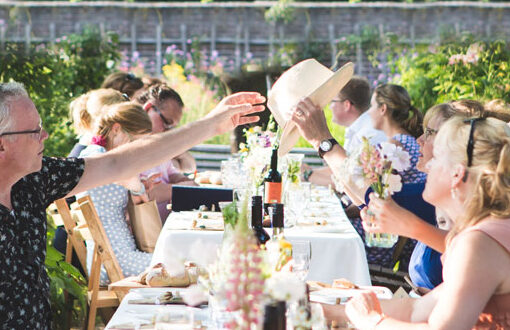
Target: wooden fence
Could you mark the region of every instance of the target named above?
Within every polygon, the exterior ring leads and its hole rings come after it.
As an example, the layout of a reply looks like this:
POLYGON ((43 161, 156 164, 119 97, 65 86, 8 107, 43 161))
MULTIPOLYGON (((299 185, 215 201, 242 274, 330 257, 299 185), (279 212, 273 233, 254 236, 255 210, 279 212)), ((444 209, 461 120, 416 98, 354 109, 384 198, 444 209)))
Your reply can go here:
MULTIPOLYGON (((290 43, 305 43, 310 41, 311 26, 306 24, 301 37, 286 36, 284 25, 272 25, 269 34, 266 38, 252 38, 249 26, 238 25, 233 37, 218 36, 216 23, 211 22, 208 36, 200 36, 199 40, 201 48, 208 48, 209 54, 218 49, 218 45, 223 45, 224 54, 219 54, 233 60, 234 68, 241 68, 242 60, 250 55, 254 47, 259 51, 252 56, 266 61, 274 55, 278 49, 290 43)), ((154 60, 154 74, 160 75, 163 62, 165 46, 176 45, 185 53, 189 50, 189 40, 195 36, 190 35, 187 24, 179 24, 179 37, 168 38, 163 35, 163 28, 161 24, 156 25, 153 37, 141 37, 137 32, 137 24, 131 24, 129 35, 120 36, 120 44, 121 48, 133 54, 143 48, 144 58, 154 60)), ((15 35, 9 34, 9 25, 0 22, 0 50, 4 49, 7 42, 11 42, 24 44, 28 53, 31 44, 38 44, 45 43, 54 44, 60 36, 56 36, 56 22, 50 22, 48 28, 49 34, 44 36, 33 34, 31 23, 25 23, 23 27, 24 35, 15 35)), ((415 25, 410 25, 407 35, 399 38, 399 43, 406 44, 413 47, 417 44, 431 44, 440 42, 441 31, 449 29, 459 36, 467 27, 458 22, 449 26, 436 26, 436 31, 431 31, 428 37, 416 37, 415 25)), ((327 24, 328 38, 316 38, 312 41, 329 46, 329 63, 324 64, 335 66, 338 54, 338 42, 342 36, 338 34, 337 27, 332 23, 327 24)), ((365 51, 360 37, 355 46, 355 54, 342 54, 356 63, 356 74, 365 76, 369 73, 373 73, 374 69, 367 62, 365 51)), ((368 28, 377 28, 380 38, 384 39, 386 33, 394 32, 384 24, 373 25, 357 24, 354 27, 355 35, 361 36, 363 29, 368 28)), ((486 39, 490 40, 501 35, 493 36, 491 24, 486 24, 483 35, 477 35, 481 39, 486 39)), ((75 22, 74 33, 81 33, 86 23, 75 22)), ((106 33, 105 23, 99 23, 98 27, 102 35, 106 33)))

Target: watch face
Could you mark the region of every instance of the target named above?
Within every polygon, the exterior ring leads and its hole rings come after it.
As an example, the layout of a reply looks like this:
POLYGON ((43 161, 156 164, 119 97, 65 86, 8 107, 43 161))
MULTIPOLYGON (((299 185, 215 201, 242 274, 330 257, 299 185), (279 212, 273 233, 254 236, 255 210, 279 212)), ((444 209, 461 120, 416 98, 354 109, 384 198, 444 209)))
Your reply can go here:
POLYGON ((323 140, 325 141, 321 141, 320 145, 320 149, 321 149, 326 152, 330 150, 332 148, 332 144, 331 141, 327 140, 323 140))

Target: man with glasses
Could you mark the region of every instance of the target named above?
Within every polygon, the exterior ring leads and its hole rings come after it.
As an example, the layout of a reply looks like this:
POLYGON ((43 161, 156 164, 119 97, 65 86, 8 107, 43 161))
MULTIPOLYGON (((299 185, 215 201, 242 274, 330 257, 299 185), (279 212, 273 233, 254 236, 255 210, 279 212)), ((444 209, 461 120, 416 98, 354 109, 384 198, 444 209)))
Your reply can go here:
MULTIPOLYGON (((343 147, 348 155, 352 153, 362 145, 362 137, 368 137, 373 145, 387 140, 386 136, 382 131, 374 129, 369 114, 365 111, 370 107, 371 89, 368 80, 358 76, 354 76, 339 93, 337 97, 331 101, 331 106, 333 117, 333 122, 339 125, 346 127, 345 134, 345 141, 343 147)), ((304 172, 304 179, 316 184, 325 185, 333 184, 331 177, 332 173, 328 166, 323 168, 312 170, 308 168, 304 172)))
POLYGON ((41 126, 41 118, 23 86, 18 83, 0 83, 0 329, 49 329, 51 325, 51 313, 49 297, 49 279, 45 268, 46 248, 46 207, 54 200, 88 190, 94 187, 131 178, 138 180, 138 173, 170 159, 197 144, 215 135, 223 133, 237 126, 258 121, 258 116, 246 117, 251 113, 263 111, 264 107, 252 105, 263 103, 266 99, 257 93, 238 93, 225 98, 205 117, 180 129, 149 136, 124 145, 104 154, 84 159, 60 159, 43 157, 44 141, 49 136, 41 126))

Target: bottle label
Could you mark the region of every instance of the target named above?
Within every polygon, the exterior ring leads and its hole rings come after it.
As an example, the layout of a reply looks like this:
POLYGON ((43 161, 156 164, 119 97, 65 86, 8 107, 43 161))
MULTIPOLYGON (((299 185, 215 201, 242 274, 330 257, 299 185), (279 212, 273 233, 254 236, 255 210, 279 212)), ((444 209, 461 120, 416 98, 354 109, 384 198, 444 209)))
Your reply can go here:
POLYGON ((282 186, 281 182, 265 182, 265 203, 281 203, 282 186))

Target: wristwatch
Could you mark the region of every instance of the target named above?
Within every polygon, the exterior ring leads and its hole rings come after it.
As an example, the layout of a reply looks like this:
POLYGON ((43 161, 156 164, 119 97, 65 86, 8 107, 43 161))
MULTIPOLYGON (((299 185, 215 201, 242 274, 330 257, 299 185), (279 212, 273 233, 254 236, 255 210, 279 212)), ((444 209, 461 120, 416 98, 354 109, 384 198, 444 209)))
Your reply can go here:
POLYGON ((323 140, 320 142, 318 152, 318 154, 322 159, 326 153, 333 149, 334 145, 337 145, 338 143, 334 138, 330 138, 332 139, 323 140))

